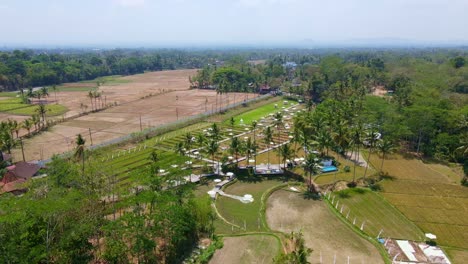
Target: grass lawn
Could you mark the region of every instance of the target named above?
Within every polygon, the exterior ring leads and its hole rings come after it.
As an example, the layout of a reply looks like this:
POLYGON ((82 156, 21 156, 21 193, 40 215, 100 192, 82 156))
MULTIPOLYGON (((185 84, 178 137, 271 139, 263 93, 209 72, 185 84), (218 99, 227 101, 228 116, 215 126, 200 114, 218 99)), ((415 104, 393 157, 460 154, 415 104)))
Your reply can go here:
POLYGON ((102 85, 112 85, 126 83, 132 82, 129 80, 121 78, 124 76, 118 75, 113 75, 111 76, 107 76, 99 77, 93 80, 80 81, 79 83, 97 83, 95 82, 105 83, 102 85))
POLYGON ((218 196, 216 203, 217 210, 226 220, 236 225, 240 226, 243 230, 235 229, 234 231, 246 232, 257 231, 268 231, 268 228, 263 225, 261 213, 261 197, 267 190, 278 185, 285 183, 283 179, 277 176, 269 178, 257 176, 253 176, 248 180, 239 180, 233 184, 224 189, 225 193, 234 195, 243 196, 246 194, 251 194, 255 200, 251 203, 243 203, 238 200, 222 196, 218 196))
POLYGON ((380 237, 388 237, 400 239, 417 240, 424 240, 424 235, 416 225, 408 219, 377 193, 364 189, 357 188, 355 189, 348 189, 336 193, 335 200, 339 200, 339 210, 343 205, 343 215, 346 216, 349 212, 349 222, 356 218, 358 223, 365 221, 364 232, 375 238, 382 229, 383 231, 380 237))
POLYGON ((239 264, 262 263, 266 264, 273 263, 273 258, 279 253, 280 247, 279 241, 275 237, 268 235, 247 235, 249 236, 227 237, 223 238, 224 245, 222 249, 217 250, 209 263, 212 264, 239 264))
POLYGON ((0 92, 0 97, 16 97, 20 94, 17 92, 0 92))
MULTIPOLYGON (((293 103, 297 104, 297 102, 293 101, 288 101, 289 103, 284 105, 283 101, 287 101, 288 100, 283 100, 264 105, 257 108, 238 115, 234 117, 237 126, 238 124, 239 126, 241 118, 243 120, 243 124, 250 125, 254 120, 258 120, 263 117, 271 113, 274 113, 282 110, 281 106, 282 107, 289 107, 293 103), (275 103, 277 106, 277 108, 275 108, 275 103)), ((230 124, 230 119, 224 121, 224 124, 230 124)))
MULTIPOLYGON (((0 100, 0 112, 3 112, 11 114, 20 115, 31 115, 36 114, 36 110, 39 106, 32 104, 24 104, 20 98, 10 98, 12 99, 0 100)), ((60 115, 68 111, 67 107, 57 104, 50 104, 45 106, 48 109, 47 116, 51 116, 60 115)))

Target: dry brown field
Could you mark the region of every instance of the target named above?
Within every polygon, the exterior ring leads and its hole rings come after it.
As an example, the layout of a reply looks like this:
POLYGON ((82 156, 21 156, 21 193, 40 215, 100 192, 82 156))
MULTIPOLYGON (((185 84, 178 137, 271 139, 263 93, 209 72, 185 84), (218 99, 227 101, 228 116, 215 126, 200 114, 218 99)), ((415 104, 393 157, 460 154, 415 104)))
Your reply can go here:
POLYGON ((316 201, 302 198, 302 194, 280 190, 273 193, 268 199, 266 215, 268 224, 271 229, 287 233, 302 230, 307 247, 314 249, 308 260, 312 263, 384 263, 376 247, 362 238, 338 219, 330 210, 323 201, 316 201))
MULTIPOLYGON (((179 70, 172 71, 153 72, 131 76, 123 77, 123 79, 132 81, 128 83, 105 85, 100 88, 108 103, 117 102, 116 106, 103 111, 82 116, 59 124, 42 133, 24 141, 25 155, 27 160, 49 159, 53 154, 58 154, 71 150, 74 146, 74 141, 77 134, 85 135, 86 145, 90 144, 89 128, 91 130, 92 140, 95 145, 130 133, 140 131, 140 116, 142 129, 168 123, 182 118, 199 114, 216 107, 217 96, 215 91, 207 90, 190 90, 188 77, 195 74, 196 70, 179 70), (141 98, 150 94, 154 95, 143 99, 141 98)), ((89 111, 91 103, 86 91, 57 92, 57 101, 69 109, 68 115, 78 114, 81 110, 80 103, 87 104, 89 111)), ((223 95, 222 105, 230 104, 234 103, 234 96, 237 102, 244 99, 247 95, 240 93, 223 95)), ((17 149, 12 152, 16 161, 21 159, 21 150, 17 149)), ((76 87, 83 83, 66 84, 63 86, 76 87)), ((55 96, 52 92, 50 97, 54 100, 55 96)))

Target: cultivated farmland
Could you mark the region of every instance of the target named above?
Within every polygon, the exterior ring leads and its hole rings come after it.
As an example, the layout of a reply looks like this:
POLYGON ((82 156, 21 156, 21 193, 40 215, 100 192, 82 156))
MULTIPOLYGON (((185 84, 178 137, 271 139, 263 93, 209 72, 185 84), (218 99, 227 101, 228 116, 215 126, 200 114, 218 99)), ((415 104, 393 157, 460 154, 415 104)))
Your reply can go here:
MULTIPOLYGON (((399 210, 410 220, 417 224, 423 231, 433 233, 437 235, 437 241, 440 245, 468 249, 468 191, 466 187, 460 186, 458 182, 454 182, 453 171, 449 174, 444 173, 440 173, 440 168, 436 170, 416 159, 405 158, 396 154, 385 160, 383 170, 393 178, 382 181, 382 195, 399 210)), ((377 155, 370 160, 374 164, 380 164, 377 155)), ((451 169, 445 166, 446 170, 451 169)))

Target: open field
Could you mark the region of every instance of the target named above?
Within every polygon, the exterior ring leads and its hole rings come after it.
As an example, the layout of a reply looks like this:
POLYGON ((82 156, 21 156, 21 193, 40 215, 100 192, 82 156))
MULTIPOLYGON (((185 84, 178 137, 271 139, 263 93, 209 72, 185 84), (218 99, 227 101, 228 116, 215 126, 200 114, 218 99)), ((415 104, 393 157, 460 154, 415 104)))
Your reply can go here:
MULTIPOLYGON (((30 104, 24 104, 20 98, 3 98, 0 101, 0 112, 13 115, 19 115, 30 116, 36 113, 38 107, 36 103, 30 104)), ((48 111, 46 116, 54 116, 63 114, 67 112, 67 108, 62 105, 58 104, 46 104, 46 108, 48 111)), ((45 102, 47 100, 41 100, 45 102)), ((9 118, 9 116, 6 117, 9 118)))
POLYGON ((280 246, 278 241, 275 237, 267 235, 248 235, 250 236, 228 237, 223 238, 224 243, 224 247, 216 251, 213 257, 209 263, 212 264, 249 264, 253 263, 264 264, 273 263, 273 259, 279 252, 280 246))
POLYGON ((345 216, 349 216, 351 222, 356 218, 357 223, 361 223, 365 221, 364 229, 363 231, 373 237, 377 237, 382 229, 381 237, 389 237, 391 238, 424 241, 424 234, 414 223, 410 221, 382 197, 374 192, 364 189, 348 189, 336 193, 334 201, 339 203, 339 209, 343 208, 342 214, 345 216))
MULTIPOLYGON (((421 228, 425 232, 433 233, 437 235, 437 243, 440 245, 468 249, 468 189, 460 185, 455 171, 448 167, 439 164, 434 168, 434 164, 426 164, 419 160, 409 158, 405 158, 400 155, 394 154, 384 164, 384 170, 392 177, 381 183, 382 191, 382 195, 408 218, 421 228)), ((370 160, 375 164, 380 164, 377 156, 370 160)))
POLYGON ((234 229, 241 232, 248 231, 248 232, 257 231, 268 231, 268 227, 263 225, 261 211, 261 197, 267 190, 278 185, 285 183, 280 177, 273 177, 269 179, 266 177, 252 176, 244 181, 240 181, 240 180, 224 189, 225 193, 234 195, 243 196, 247 194, 253 195, 254 201, 251 203, 243 203, 234 199, 222 196, 218 196, 216 203, 217 210, 227 221, 241 227, 241 229, 234 229))
POLYGON ((369 242, 362 238, 343 223, 332 213, 325 202, 306 199, 301 194, 283 190, 280 190, 273 193, 268 200, 267 210, 266 214, 268 225, 274 230, 285 232, 297 231, 302 230, 304 237, 307 246, 314 250, 309 259, 313 263, 333 263, 336 253, 336 263, 347 263, 349 255, 349 263, 384 263, 377 249, 369 242))
MULTIPOLYGON (((182 118, 202 113, 214 106, 217 92, 209 90, 188 90, 188 76, 195 71, 188 71, 160 72, 125 77, 133 82, 114 86, 105 86, 101 88, 107 98, 107 102, 118 100, 119 104, 116 106, 101 112, 88 114, 59 124, 31 139, 25 140, 26 159, 30 160, 47 158, 57 153, 62 153, 72 149, 74 140, 77 134, 86 135, 87 144, 91 143, 88 130, 91 129, 93 143, 96 144, 116 138, 140 130, 140 117, 142 129, 172 122, 182 118), (152 92, 154 95, 143 99, 139 98, 152 92), (164 90, 164 93, 158 94, 159 90, 164 90), (172 76, 175 81, 169 81, 172 76)), ((72 96, 67 103, 77 114, 80 102, 79 96, 72 96)), ((21 155, 18 149, 14 153, 14 158, 18 159, 21 155)), ((244 94, 238 92, 237 96, 241 98, 244 94)), ((222 105, 227 104, 223 101, 222 105)))
MULTIPOLYGON (((297 104, 298 103, 290 100, 286 100, 286 104, 282 101, 275 102, 241 114, 235 117, 235 120, 236 124, 240 124, 240 120, 244 121, 242 123, 246 125, 251 125, 252 121, 257 120, 255 121, 259 121, 262 117, 269 115, 268 114, 277 112, 282 110, 282 107, 286 107, 286 108, 291 106, 291 103, 295 103, 297 104)), ((227 124, 230 124, 230 120, 227 120, 223 123, 227 124)))

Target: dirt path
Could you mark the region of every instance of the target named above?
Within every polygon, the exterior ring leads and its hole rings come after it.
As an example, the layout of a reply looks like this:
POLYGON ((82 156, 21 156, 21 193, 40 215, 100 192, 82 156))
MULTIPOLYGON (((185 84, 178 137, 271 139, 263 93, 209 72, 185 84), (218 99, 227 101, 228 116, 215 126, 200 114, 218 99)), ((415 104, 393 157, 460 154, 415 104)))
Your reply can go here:
POLYGON ((324 202, 304 199, 300 194, 281 190, 272 194, 268 200, 266 213, 268 225, 274 230, 285 232, 297 231, 302 230, 307 246, 313 249, 313 252, 309 259, 313 263, 333 263, 336 256, 336 263, 348 263, 348 256, 350 264, 359 263, 384 263, 378 251, 373 245, 356 234, 344 224, 332 213, 324 202))

